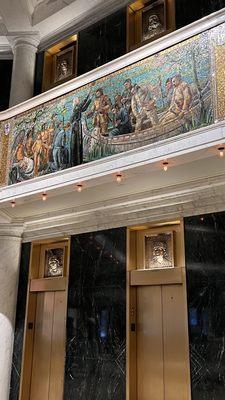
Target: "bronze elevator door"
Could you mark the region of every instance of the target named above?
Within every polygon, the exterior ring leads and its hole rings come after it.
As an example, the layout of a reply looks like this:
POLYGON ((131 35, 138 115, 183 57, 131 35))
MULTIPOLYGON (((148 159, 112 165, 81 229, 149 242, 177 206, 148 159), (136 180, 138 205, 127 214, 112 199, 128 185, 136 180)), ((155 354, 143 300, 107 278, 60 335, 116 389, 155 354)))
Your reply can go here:
POLYGON ((167 285, 138 286, 136 291, 137 309, 136 358, 137 356, 137 400, 189 400, 188 369, 188 354, 186 325, 184 322, 184 297, 182 284, 165 284, 167 285))
POLYGON ((33 357, 31 381, 30 396, 30 400, 63 400, 63 381, 64 371, 65 333, 63 328, 64 324, 63 316, 65 312, 66 291, 50 291, 37 293, 36 313, 34 339, 33 357))
POLYGON ((63 400, 65 357, 66 329, 67 297, 68 275, 69 249, 69 240, 63 239, 59 239, 54 241, 34 242, 32 246, 30 267, 26 316, 26 326, 24 334, 24 339, 22 369, 20 387, 19 400, 63 400))

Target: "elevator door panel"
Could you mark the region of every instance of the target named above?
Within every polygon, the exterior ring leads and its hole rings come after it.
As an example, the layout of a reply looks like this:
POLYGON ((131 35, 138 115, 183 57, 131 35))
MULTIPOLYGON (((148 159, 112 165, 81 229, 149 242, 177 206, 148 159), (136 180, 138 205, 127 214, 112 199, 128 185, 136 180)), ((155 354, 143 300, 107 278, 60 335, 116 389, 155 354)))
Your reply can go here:
POLYGON ((137 378, 138 400, 164 400, 163 370, 163 353, 162 330, 162 309, 161 286, 143 286, 137 288, 137 378))
POLYGON ((162 285, 162 298, 163 320, 162 324, 163 328, 163 341, 164 363, 164 374, 165 396, 165 400, 185 400, 189 399, 189 387, 187 384, 187 376, 189 379, 188 339, 187 341, 187 326, 184 317, 185 308, 184 303, 184 293, 182 285, 162 285))
POLYGON ((137 400, 185 400, 189 399, 189 389, 187 385, 186 378, 188 374, 187 359, 186 325, 183 318, 184 308, 184 301, 182 285, 176 284, 169 285, 137 286, 137 400))
POLYGON ((50 292, 41 292, 37 294, 35 329, 34 344, 32 372, 30 396, 30 400, 62 400, 63 396, 63 382, 64 360, 64 340, 65 334, 63 326, 64 322, 62 316, 65 312, 65 292, 61 291, 50 292))

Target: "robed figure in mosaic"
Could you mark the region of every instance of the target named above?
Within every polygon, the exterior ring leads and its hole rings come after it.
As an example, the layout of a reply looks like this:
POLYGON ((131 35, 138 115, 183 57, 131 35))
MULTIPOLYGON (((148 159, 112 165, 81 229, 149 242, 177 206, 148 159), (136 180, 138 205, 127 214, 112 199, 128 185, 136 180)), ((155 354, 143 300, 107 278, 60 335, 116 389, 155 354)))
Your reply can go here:
POLYGON ((88 108, 92 100, 92 96, 91 89, 90 91, 86 97, 82 101, 79 97, 75 97, 73 101, 73 110, 71 118, 72 127, 71 144, 71 160, 72 166, 82 164, 83 160, 83 146, 82 123, 82 115, 88 108))

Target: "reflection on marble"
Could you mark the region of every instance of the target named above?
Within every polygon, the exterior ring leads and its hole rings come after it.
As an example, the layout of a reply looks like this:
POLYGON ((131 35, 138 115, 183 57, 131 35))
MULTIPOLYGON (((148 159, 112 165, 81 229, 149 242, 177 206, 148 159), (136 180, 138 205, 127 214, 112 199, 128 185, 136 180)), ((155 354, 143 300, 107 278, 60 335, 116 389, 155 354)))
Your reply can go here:
POLYGON ((67 330, 67 347, 64 395, 64 400, 125 400, 125 348, 126 326, 126 301, 125 297, 126 279, 125 267, 126 233, 125 227, 101 232, 83 234, 72 237, 71 250, 71 258, 68 301, 67 330))
POLYGON ((214 12, 219 10, 225 6, 225 0, 197 0, 199 1, 193 0, 179 0, 175 2, 176 12, 175 11, 176 19, 176 30, 206 16, 214 12))
POLYGON ((17 299, 16 320, 15 324, 14 345, 13 352, 12 369, 11 376, 10 393, 9 400, 19 400, 19 390, 22 358, 23 342, 24 327, 26 307, 27 288, 28 282, 29 263, 30 255, 30 243, 22 244, 21 260, 20 264, 19 279, 18 294, 17 299))
POLYGON ((200 216, 190 217, 185 219, 185 234, 187 278, 189 321, 190 349, 192 394, 192 400, 225 400, 225 212, 200 216))

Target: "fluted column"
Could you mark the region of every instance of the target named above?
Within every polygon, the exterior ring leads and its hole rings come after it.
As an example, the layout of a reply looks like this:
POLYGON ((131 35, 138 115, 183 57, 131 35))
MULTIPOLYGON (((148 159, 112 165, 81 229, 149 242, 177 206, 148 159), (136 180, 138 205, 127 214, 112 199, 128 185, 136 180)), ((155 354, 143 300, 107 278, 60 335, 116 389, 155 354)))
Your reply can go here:
POLYGON ((22 228, 17 226, 6 226, 6 224, 0 225, 0 400, 8 400, 10 383, 12 358, 14 334, 14 326, 16 310, 17 294, 18 285, 19 267, 21 248, 21 242, 22 228))
POLYGON ((10 101, 10 107, 29 99, 29 98, 33 97, 35 70, 36 54, 40 40, 38 35, 34 34, 18 36, 9 39, 11 43, 13 52, 13 64, 11 84, 10 101))

